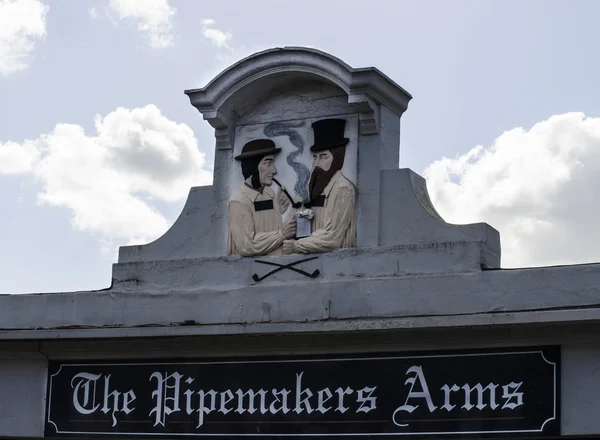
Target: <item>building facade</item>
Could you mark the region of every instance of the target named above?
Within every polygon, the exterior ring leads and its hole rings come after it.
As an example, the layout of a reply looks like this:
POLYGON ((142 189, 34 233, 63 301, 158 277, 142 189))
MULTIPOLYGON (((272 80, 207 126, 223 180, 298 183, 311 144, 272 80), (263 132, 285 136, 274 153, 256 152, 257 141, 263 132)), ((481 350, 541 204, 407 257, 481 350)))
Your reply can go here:
POLYGON ((412 96, 376 68, 353 68, 325 52, 292 46, 259 52, 227 68, 204 88, 186 91, 191 103, 215 129, 215 169, 213 186, 191 188, 184 210, 169 231, 151 244, 121 247, 110 288, 98 291, 0 296, 0 437, 147 438, 337 437, 442 438, 460 436, 506 438, 600 436, 600 305, 600 264, 506 270, 500 267, 500 233, 485 223, 457 225, 446 223, 431 204, 424 179, 409 169, 399 169, 400 122, 412 96))

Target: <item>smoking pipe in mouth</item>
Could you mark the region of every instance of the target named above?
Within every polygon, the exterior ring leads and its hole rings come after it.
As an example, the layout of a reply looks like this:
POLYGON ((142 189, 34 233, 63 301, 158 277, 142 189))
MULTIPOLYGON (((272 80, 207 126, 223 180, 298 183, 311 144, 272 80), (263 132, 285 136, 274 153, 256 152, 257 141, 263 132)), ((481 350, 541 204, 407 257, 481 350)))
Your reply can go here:
POLYGON ((297 209, 301 207, 302 203, 300 202, 294 202, 293 198, 291 196, 285 188, 279 181, 274 178, 272 180, 279 186, 291 202, 293 208, 297 209))

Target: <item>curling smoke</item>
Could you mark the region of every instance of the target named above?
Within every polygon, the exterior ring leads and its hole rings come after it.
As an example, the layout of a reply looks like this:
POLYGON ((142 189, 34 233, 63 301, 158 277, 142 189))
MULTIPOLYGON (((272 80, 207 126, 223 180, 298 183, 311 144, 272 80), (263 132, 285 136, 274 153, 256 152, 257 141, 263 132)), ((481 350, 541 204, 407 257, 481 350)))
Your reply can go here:
POLYGON ((297 149, 286 156, 286 160, 288 164, 294 171, 297 175, 297 180, 294 187, 295 192, 304 200, 308 199, 308 184, 310 177, 310 170, 304 165, 294 160, 304 152, 304 142, 301 136, 295 129, 305 126, 305 122, 293 123, 273 122, 266 125, 264 129, 264 135, 270 138, 277 136, 288 136, 291 143, 297 149))

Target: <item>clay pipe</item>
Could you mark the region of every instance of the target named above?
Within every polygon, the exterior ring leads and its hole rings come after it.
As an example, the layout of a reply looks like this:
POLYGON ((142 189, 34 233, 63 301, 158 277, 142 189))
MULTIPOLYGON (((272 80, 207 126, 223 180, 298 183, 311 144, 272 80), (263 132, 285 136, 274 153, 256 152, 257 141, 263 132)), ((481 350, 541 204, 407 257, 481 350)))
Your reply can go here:
POLYGON ((293 198, 291 196, 285 188, 279 181, 274 178, 272 180, 279 186, 288 198, 290 201, 293 208, 296 209, 300 208, 302 204, 301 202, 294 202, 293 198))

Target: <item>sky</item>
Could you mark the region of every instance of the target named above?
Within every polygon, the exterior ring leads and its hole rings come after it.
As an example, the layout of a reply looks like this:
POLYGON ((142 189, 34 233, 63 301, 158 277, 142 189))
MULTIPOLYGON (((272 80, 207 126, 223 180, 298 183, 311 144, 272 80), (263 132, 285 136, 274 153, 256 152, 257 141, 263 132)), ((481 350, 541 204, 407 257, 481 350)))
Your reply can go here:
POLYGON ((214 133, 182 91, 201 87, 232 63, 255 52, 278 46, 307 46, 326 51, 355 67, 377 67, 414 96, 401 120, 400 168, 410 168, 426 178, 433 203, 444 219, 452 223, 487 222, 501 232, 503 268, 600 262, 600 233, 595 229, 600 196, 600 59, 598 55, 600 2, 579 0, 471 0, 282 1, 268 0, 207 2, 195 0, 0 0, 0 293, 54 292, 109 288, 118 246, 148 242, 162 235, 178 217, 191 186, 212 184, 214 133))

